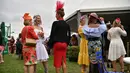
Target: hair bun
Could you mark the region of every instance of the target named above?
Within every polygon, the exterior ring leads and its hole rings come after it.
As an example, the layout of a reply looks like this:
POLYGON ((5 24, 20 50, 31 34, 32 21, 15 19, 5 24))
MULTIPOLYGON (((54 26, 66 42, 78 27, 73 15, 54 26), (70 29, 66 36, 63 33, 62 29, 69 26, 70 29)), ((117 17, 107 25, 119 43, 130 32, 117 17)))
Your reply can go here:
POLYGON ((64 11, 64 10, 62 7, 61 9, 57 10, 57 13, 61 15, 62 18, 65 14, 64 11))
POLYGON ((64 12, 64 9, 62 8, 57 11, 61 11, 64 12))
POLYGON ((62 11, 64 11, 63 7, 61 10, 62 11))

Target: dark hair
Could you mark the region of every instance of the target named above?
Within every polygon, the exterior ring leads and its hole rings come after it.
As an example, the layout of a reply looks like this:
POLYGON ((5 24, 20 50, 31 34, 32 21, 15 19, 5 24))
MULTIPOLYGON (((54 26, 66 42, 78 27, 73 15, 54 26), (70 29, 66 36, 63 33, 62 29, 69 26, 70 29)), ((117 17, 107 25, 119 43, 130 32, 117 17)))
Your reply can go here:
POLYGON ((21 38, 21 33, 19 33, 19 38, 21 38))
POLYGON ((111 28, 111 24, 107 25, 107 28, 110 29, 111 28))
POLYGON ((62 17, 64 17, 65 13, 64 14, 64 9, 62 9, 64 8, 60 9, 57 11, 57 15, 58 14, 62 17))
POLYGON ((72 36, 72 37, 77 38, 75 34, 73 35, 72 36))
MULTIPOLYGON (((88 21, 88 26, 90 22, 91 23, 92 23, 92 19, 96 19, 96 18, 91 16, 88 21)), ((98 18, 96 23, 98 24, 101 24, 101 22, 98 18)))

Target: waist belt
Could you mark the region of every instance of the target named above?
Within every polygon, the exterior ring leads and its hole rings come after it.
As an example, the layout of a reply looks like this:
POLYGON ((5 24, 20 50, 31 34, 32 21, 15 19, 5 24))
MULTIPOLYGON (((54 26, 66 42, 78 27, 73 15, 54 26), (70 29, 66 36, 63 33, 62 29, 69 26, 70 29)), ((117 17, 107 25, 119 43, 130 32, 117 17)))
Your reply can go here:
POLYGON ((95 41, 100 40, 100 37, 94 37, 92 38, 88 38, 89 41, 95 41))

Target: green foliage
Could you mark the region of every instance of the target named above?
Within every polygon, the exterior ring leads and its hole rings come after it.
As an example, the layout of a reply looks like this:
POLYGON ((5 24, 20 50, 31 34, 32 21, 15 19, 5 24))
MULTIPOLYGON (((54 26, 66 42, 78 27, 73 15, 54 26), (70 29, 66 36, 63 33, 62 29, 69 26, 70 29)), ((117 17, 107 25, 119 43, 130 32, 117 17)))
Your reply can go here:
POLYGON ((68 46, 67 56, 69 59, 69 61, 72 61, 77 62, 78 58, 79 50, 79 46, 68 46))

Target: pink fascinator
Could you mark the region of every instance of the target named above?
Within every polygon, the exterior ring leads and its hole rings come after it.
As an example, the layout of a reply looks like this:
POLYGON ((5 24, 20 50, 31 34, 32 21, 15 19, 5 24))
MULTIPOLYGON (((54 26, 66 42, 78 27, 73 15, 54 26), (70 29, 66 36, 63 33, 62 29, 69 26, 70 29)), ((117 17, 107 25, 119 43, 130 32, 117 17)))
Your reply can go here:
POLYGON ((56 11, 59 11, 57 10, 63 9, 64 3, 63 1, 59 0, 57 0, 56 5, 56 11))
POLYGON ((116 18, 116 20, 114 20, 118 23, 122 23, 121 22, 120 18, 116 18))

